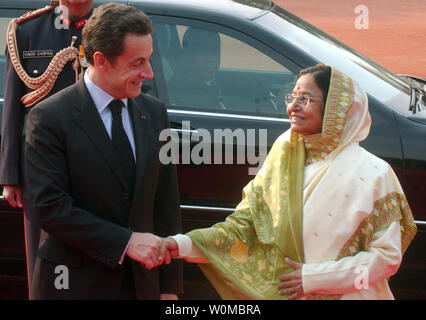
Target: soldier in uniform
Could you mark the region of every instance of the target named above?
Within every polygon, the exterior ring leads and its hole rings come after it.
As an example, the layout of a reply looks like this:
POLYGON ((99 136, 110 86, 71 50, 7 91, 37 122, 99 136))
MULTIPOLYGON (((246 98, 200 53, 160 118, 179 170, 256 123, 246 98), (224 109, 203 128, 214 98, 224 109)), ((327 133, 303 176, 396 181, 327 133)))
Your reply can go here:
POLYGON ((55 93, 74 83, 82 72, 84 64, 79 53, 83 51, 81 47, 81 33, 85 22, 92 13, 93 0, 60 0, 51 2, 49 6, 26 14, 17 19, 13 19, 8 29, 7 39, 3 112, 0 160, 0 183, 3 187, 3 196, 12 207, 24 208, 24 218, 28 284, 30 291, 32 280, 32 276, 40 238, 40 229, 38 217, 32 211, 31 190, 26 189, 24 161, 25 129, 26 116, 33 105, 45 98, 55 93))

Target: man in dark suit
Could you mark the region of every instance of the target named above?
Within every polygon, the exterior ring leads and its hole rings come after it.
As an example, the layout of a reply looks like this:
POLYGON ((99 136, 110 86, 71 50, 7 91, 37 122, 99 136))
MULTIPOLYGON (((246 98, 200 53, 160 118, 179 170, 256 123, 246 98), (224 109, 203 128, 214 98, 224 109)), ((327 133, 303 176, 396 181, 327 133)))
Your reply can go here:
POLYGON ((174 262, 155 268, 169 257, 157 257, 161 238, 155 235, 164 236, 178 232, 181 226, 176 168, 172 165, 162 165, 159 160, 159 151, 162 145, 158 138, 161 131, 169 126, 167 112, 163 104, 155 98, 140 93, 143 80, 154 77, 149 60, 152 54, 151 22, 142 11, 120 4, 108 4, 96 8, 83 29, 83 45, 89 68, 80 81, 43 101, 33 108, 29 114, 27 123, 26 150, 27 179, 34 196, 34 207, 40 218, 43 233, 36 264, 31 295, 31 299, 147 299, 176 298, 182 287, 182 267, 174 262))
POLYGON ((36 95, 37 99, 30 101, 22 98, 33 92, 30 79, 34 79, 43 75, 52 61, 55 55, 62 55, 58 53, 65 48, 69 48, 73 37, 77 37, 72 46, 77 51, 81 43, 81 32, 84 25, 91 13, 93 0, 61 0, 59 1, 51 1, 51 5, 13 20, 13 24, 16 28, 10 28, 7 36, 15 38, 16 42, 8 42, 8 48, 5 54, 5 91, 2 115, 2 127, 0 161, 0 183, 3 187, 3 196, 12 207, 24 208, 24 217, 28 286, 30 290, 35 262, 40 238, 40 226, 37 216, 32 209, 32 197, 25 180, 24 167, 25 124, 26 116, 35 100, 47 97, 74 83, 77 79, 73 67, 73 61, 68 61, 60 71, 56 79, 51 76, 38 83, 38 87, 52 80, 52 85, 49 92, 44 95, 36 95), (28 75, 23 80, 19 75, 19 67, 28 75), (63 7, 58 7, 59 3, 63 7))

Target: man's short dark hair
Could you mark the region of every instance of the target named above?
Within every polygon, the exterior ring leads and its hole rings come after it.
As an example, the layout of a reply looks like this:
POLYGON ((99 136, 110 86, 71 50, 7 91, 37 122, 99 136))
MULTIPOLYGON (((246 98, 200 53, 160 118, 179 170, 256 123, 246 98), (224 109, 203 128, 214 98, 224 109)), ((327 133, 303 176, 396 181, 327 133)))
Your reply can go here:
POLYGON ((82 33, 82 43, 86 59, 89 64, 93 65, 93 54, 97 51, 102 52, 112 64, 115 62, 115 58, 124 52, 124 39, 127 34, 147 35, 152 33, 152 23, 145 13, 140 10, 130 6, 116 3, 110 3, 102 5, 95 9, 92 15, 86 23, 82 33))

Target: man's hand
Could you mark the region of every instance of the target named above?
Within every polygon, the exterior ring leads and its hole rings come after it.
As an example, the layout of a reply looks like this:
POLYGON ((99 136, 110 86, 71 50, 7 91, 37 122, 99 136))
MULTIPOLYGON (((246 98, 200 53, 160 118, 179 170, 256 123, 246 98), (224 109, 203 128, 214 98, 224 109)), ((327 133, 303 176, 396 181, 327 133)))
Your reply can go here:
POLYGON ((148 269, 151 269, 158 266, 162 264, 162 260, 158 259, 158 249, 161 243, 161 238, 152 234, 148 233, 138 233, 134 232, 131 237, 129 245, 126 254, 132 259, 139 262, 143 265, 148 269))
POLYGON ((179 254, 179 250, 177 242, 172 238, 164 238, 161 243, 158 256, 160 260, 164 260, 165 263, 168 264, 171 262, 171 259, 177 257, 179 254))
POLYGON ((3 188, 3 196, 13 208, 20 207, 18 208, 23 208, 23 202, 21 194, 21 190, 20 186, 12 185, 5 185, 3 188))

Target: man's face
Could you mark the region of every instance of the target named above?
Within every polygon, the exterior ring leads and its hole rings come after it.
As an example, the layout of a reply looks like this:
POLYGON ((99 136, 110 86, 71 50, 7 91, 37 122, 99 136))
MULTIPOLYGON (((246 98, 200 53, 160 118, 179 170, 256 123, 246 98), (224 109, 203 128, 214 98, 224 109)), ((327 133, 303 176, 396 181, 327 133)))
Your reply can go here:
POLYGON ((88 13, 91 9, 93 4, 93 0, 60 0, 60 5, 66 7, 68 16, 71 19, 79 18, 84 16, 88 14, 88 13))
POLYGON ((108 85, 108 91, 115 99, 132 98, 136 97, 141 94, 142 82, 146 79, 151 79, 154 75, 150 62, 150 58, 153 52, 152 45, 152 38, 150 34, 146 35, 127 34, 124 41, 124 52, 116 58, 114 63, 110 64, 108 72, 106 73, 108 85))

